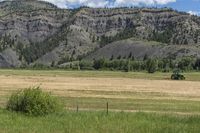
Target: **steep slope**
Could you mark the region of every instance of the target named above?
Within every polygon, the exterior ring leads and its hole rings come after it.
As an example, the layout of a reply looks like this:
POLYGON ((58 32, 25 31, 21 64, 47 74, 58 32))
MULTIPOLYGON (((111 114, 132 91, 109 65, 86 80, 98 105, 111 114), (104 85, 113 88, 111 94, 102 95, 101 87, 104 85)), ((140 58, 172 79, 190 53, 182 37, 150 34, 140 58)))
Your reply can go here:
POLYGON ((104 58, 109 59, 114 58, 112 59, 122 58, 120 59, 124 58, 127 59, 130 55, 135 58, 138 59, 142 59, 147 55, 148 57, 159 58, 180 58, 184 56, 193 57, 200 57, 200 49, 199 45, 170 45, 162 43, 152 41, 148 41, 140 40, 133 38, 129 39, 128 39, 111 43, 106 45, 105 47, 101 48, 85 57, 84 59, 89 60, 104 58))
POLYGON ((45 2, 33 1, 9 1, 1 3, 0 18, 0 40, 1 44, 0 47, 0 51, 3 51, 10 47, 20 55, 20 59, 23 64, 29 64, 37 60, 42 60, 44 54, 48 58, 55 49, 60 49, 55 55, 59 57, 49 61, 51 62, 55 61, 57 63, 61 59, 67 56, 74 56, 75 59, 78 55, 85 54, 89 51, 94 50, 96 43, 92 42, 90 38, 90 34, 85 32, 81 27, 76 26, 72 24, 74 19, 72 11, 70 10, 59 9, 51 4, 45 2), (60 46, 62 48, 56 48, 60 46))
POLYGON ((1 68, 5 68, 12 67, 10 65, 0 53, 0 66, 1 68))
POLYGON ((104 56, 109 58, 111 55, 116 56, 124 56, 131 52, 135 53, 135 58, 142 58, 143 55, 147 54, 162 58, 167 56, 171 53, 174 53, 174 56, 193 56, 197 57, 199 54, 197 47, 200 43, 200 18, 196 16, 192 16, 186 13, 178 12, 168 8, 159 9, 149 8, 124 8, 108 9, 100 8, 96 9, 90 8, 81 8, 72 10, 60 9, 49 3, 40 1, 20 0, 10 1, 0 2, 0 54, 4 57, 11 54, 10 58, 3 58, 1 60, 0 66, 6 66, 1 64, 9 64, 9 66, 31 65, 36 63, 48 65, 55 64, 61 64, 66 62, 83 58, 97 58, 104 56), (182 52, 182 47, 186 47, 187 54, 182 52), (132 40, 133 37, 140 41, 132 40), (108 47, 112 52, 107 51, 108 47), (87 55, 92 52, 94 54, 87 55), (128 48, 131 51, 127 51, 128 48))
POLYGON ((186 13, 178 12, 168 8, 160 9, 133 8, 133 9, 128 8, 110 9, 96 9, 84 8, 79 11, 76 16, 75 24, 88 30, 98 36, 103 36, 101 35, 110 36, 114 36, 120 32, 130 33, 129 37, 133 36, 138 37, 142 39, 146 39, 159 41, 170 44, 195 44, 200 43, 200 17, 192 16, 186 13))
POLYGON ((0 34, 2 38, 6 35, 10 35, 10 36, 15 42, 15 43, 19 41, 20 42, 24 44, 30 44, 30 42, 40 42, 56 33, 62 25, 65 22, 69 15, 69 11, 68 10, 64 10, 60 11, 61 10, 57 8, 52 5, 49 5, 49 3, 34 1, 5 1, 7 2, 2 2, 0 5, 1 9, 0 10, 0 34))

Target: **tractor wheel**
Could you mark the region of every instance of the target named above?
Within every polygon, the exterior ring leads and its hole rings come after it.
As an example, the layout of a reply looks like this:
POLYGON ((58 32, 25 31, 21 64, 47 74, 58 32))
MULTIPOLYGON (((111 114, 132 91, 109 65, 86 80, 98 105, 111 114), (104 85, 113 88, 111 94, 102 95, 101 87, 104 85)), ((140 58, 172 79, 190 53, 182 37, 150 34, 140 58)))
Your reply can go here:
POLYGON ((180 78, 182 79, 180 80, 185 80, 185 78, 182 74, 180 78))
POLYGON ((171 77, 172 80, 175 80, 175 76, 174 73, 171 77))

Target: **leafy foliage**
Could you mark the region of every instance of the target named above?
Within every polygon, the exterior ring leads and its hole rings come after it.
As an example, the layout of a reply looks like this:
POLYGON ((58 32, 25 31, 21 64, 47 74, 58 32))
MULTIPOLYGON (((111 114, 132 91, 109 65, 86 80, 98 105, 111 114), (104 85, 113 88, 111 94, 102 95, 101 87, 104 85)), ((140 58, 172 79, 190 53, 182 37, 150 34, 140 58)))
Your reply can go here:
POLYGON ((94 64, 94 63, 90 61, 89 61, 84 60, 80 61, 80 69, 85 70, 94 70, 94 66, 93 68, 94 64))
POLYGON ((67 62, 73 61, 72 58, 68 57, 70 56, 66 56, 62 58, 61 59, 58 63, 58 65, 60 65, 67 62))
POLYGON ((20 56, 21 55, 22 55, 27 63, 29 64, 33 62, 45 54, 51 51, 58 46, 59 46, 61 40, 63 42, 65 41, 67 44, 67 38, 65 38, 67 35, 69 31, 69 28, 68 30, 67 25, 63 25, 62 30, 61 32, 60 32, 52 38, 48 38, 42 42, 34 43, 32 43, 28 46, 27 46, 24 48, 19 49, 20 56))
POLYGON ((151 40, 164 43, 170 43, 170 39, 172 38, 173 34, 173 30, 172 29, 174 28, 168 28, 170 29, 166 29, 163 33, 162 31, 161 33, 154 30, 152 34, 152 38, 149 40, 151 40))
POLYGON ((118 33, 114 36, 108 36, 108 37, 104 35, 101 37, 100 46, 101 47, 102 47, 109 43, 116 41, 130 38, 135 36, 136 35, 136 31, 135 27, 131 28, 126 28, 122 31, 118 33))
POLYGON ((41 116, 56 112, 62 109, 63 107, 63 105, 59 99, 55 97, 50 95, 50 93, 43 92, 39 87, 35 87, 37 88, 31 88, 23 90, 21 90, 13 94, 10 98, 7 105, 7 109, 11 111, 21 112, 22 113, 33 116, 41 116))
POLYGON ((121 56, 117 57, 111 56, 111 58, 109 59, 102 58, 98 59, 96 59, 93 61, 86 60, 82 60, 80 63, 80 69, 83 70, 94 70, 92 69, 100 70, 104 69, 105 70, 117 70, 129 72, 130 71, 146 71, 150 73, 153 73, 157 71, 165 72, 169 72, 175 69, 176 68, 178 68, 183 71, 189 71, 200 70, 200 59, 195 59, 190 57, 186 57, 178 59, 174 59, 169 57, 163 59, 149 58, 145 55, 143 60, 137 60, 132 56, 131 58, 131 54, 126 58, 121 58, 121 56))
POLYGON ((158 65, 158 63, 156 59, 148 59, 146 64, 146 68, 149 74, 150 73, 155 73, 157 69, 158 65))
POLYGON ((10 47, 10 48, 14 46, 14 41, 15 40, 11 39, 11 36, 6 34, 4 36, 0 36, 0 52, 4 50, 5 50, 5 49, 10 47))
POLYGON ((103 68, 105 64, 105 59, 103 57, 102 59, 96 60, 94 60, 94 66, 93 67, 98 70, 99 69, 103 68))

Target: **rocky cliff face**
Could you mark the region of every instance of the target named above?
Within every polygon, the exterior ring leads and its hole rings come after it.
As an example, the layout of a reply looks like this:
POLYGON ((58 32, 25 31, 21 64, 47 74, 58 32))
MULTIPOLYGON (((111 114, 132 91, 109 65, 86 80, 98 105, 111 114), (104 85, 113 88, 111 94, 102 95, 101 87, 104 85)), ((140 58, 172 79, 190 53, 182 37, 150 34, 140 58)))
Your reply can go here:
POLYGON ((41 2, 35 1, 10 1, 8 2, 4 2, 0 3, 0 35, 2 36, 6 35, 10 35, 13 40, 14 38, 15 44, 17 41, 28 44, 31 42, 40 42, 56 33, 62 25, 62 23, 66 22, 68 17, 69 17, 69 11, 65 10, 63 10, 61 14, 60 9, 58 9, 54 6, 48 3, 41 2))
POLYGON ((144 39, 148 39, 163 40, 159 36, 167 37, 167 39, 163 39, 166 43, 173 44, 193 44, 200 43, 200 24, 199 26, 200 20, 198 17, 192 16, 186 13, 178 12, 168 8, 162 9, 144 9, 146 8, 138 9, 121 8, 117 9, 83 9, 78 12, 76 16, 75 24, 86 29, 88 28, 90 32, 92 32, 99 36, 104 35, 114 35, 120 31, 123 31, 125 28, 134 30, 134 36, 144 39))
MULTIPOLYGON (((0 66, 11 66, 30 65, 36 63, 40 63, 48 65, 51 65, 52 63, 61 64, 71 60, 75 60, 78 58, 83 58, 87 54, 102 48, 110 43, 115 44, 113 42, 131 38, 133 37, 138 39, 141 41, 155 41, 164 43, 169 47, 173 45, 182 45, 190 47, 196 46, 200 44, 200 18, 196 16, 192 16, 186 13, 178 12, 168 8, 160 9, 138 8, 131 8, 103 9, 81 8, 72 10, 60 9, 53 5, 46 2, 22 0, 24 1, 8 1, 0 3, 0 52, 1 57, 0 66), (4 57, 9 54, 9 59, 4 57)), ((139 53, 143 52, 145 54, 142 48, 139 53)))

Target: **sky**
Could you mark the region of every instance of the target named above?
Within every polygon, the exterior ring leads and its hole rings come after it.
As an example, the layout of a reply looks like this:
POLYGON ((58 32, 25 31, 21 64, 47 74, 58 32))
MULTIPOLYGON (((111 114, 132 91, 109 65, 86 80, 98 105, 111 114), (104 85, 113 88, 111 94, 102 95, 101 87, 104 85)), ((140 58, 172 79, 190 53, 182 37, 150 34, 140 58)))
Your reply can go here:
POLYGON ((182 11, 184 11, 194 15, 200 15, 200 0, 45 0, 43 1, 47 1, 56 5, 59 7, 64 8, 76 8, 81 6, 98 7, 114 7, 131 6, 138 6, 157 7, 170 7, 177 10, 182 11))
MULTIPOLYGON (((158 7, 170 7, 177 10, 182 11, 184 11, 194 15, 199 15, 200 17, 200 0, 44 0, 42 1, 47 1, 56 5, 61 8, 76 8, 81 6, 98 7, 123 7, 137 6, 158 7)), ((2 0, 0 0, 0 1, 4 1, 2 0)))
POLYGON ((192 14, 199 15, 200 15, 200 0, 176 0, 176 2, 169 3, 165 5, 161 5, 164 6, 171 7, 180 11, 184 11, 192 14))

